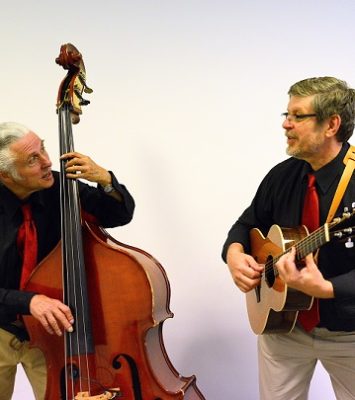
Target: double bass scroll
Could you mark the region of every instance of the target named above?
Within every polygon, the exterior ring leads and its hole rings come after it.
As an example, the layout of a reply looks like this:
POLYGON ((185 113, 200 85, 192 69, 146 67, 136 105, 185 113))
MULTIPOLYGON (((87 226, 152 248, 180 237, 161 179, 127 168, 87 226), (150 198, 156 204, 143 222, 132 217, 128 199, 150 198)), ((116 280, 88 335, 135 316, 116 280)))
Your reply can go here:
MULTIPOLYGON (((59 299, 70 307, 75 316, 74 333, 65 333, 63 337, 55 337, 46 333, 39 322, 29 315, 24 318, 32 343, 43 351, 47 365, 47 383, 45 400, 113 399, 138 400, 205 400, 196 383, 195 376, 183 377, 174 368, 164 347, 162 331, 164 321, 174 316, 169 308, 170 298, 170 285, 164 269, 151 255, 140 249, 121 243, 109 235, 104 229, 88 219, 81 211, 76 180, 66 179, 63 164, 61 170, 61 213, 62 239, 52 252, 37 266, 25 289, 59 299)), ((69 72, 60 84, 57 102, 61 154, 74 150, 71 125, 80 122, 81 106, 89 104, 83 97, 83 93, 92 93, 86 84, 86 73, 81 54, 71 43, 61 46, 60 54, 55 61, 69 72)))

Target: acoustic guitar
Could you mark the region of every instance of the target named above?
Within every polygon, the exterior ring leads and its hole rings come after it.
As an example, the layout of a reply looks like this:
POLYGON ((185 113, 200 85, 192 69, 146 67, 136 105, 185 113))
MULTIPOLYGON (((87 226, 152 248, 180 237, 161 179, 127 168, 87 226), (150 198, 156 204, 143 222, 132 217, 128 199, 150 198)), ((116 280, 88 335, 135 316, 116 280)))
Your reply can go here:
POLYGON ((336 238, 341 239, 348 237, 349 241, 344 244, 348 247, 354 246, 350 237, 353 232, 353 226, 340 230, 334 231, 335 226, 354 215, 355 211, 351 212, 345 212, 342 217, 336 218, 331 222, 325 224, 310 234, 305 226, 294 228, 282 228, 277 225, 272 225, 266 238, 259 229, 253 228, 250 232, 251 254, 259 264, 264 264, 264 270, 261 277, 260 285, 246 294, 247 311, 250 324, 255 334, 286 333, 292 331, 295 325, 299 311, 311 309, 313 302, 313 297, 287 286, 281 278, 275 265, 282 255, 290 251, 291 247, 296 247, 296 265, 302 269, 302 260, 309 254, 313 253, 326 243, 336 238))

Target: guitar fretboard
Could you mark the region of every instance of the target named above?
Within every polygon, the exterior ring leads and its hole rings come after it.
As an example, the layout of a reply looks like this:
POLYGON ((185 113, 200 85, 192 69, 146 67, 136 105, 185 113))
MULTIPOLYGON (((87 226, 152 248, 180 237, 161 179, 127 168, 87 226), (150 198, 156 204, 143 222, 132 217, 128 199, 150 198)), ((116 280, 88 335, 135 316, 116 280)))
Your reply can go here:
MULTIPOLYGON (((302 239, 293 246, 296 248, 296 260, 299 261, 306 257, 307 255, 312 253, 318 249, 330 240, 329 231, 329 224, 325 224, 313 232, 309 235, 302 239)), ((278 276, 278 272, 275 264, 283 255, 289 252, 291 248, 287 248, 284 252, 273 258, 267 261, 265 265, 265 273, 267 274, 271 268, 274 270, 275 276, 278 276)))

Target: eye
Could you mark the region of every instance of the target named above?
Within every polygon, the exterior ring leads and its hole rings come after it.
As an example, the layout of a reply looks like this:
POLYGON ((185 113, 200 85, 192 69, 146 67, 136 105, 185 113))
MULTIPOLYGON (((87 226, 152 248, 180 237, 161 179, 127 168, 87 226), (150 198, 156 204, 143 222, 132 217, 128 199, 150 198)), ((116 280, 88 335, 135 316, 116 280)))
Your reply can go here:
POLYGON ((29 166, 32 166, 36 164, 39 158, 38 155, 34 155, 30 157, 27 162, 29 166))
POLYGON ((297 121, 299 121, 309 117, 310 116, 312 115, 309 114, 295 114, 295 116, 294 116, 297 121))

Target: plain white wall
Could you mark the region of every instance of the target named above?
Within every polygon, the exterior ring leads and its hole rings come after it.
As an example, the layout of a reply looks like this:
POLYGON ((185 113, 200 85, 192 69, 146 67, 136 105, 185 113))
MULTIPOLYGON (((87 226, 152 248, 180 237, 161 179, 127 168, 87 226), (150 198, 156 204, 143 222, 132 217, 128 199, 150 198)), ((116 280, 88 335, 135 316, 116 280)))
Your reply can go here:
MULTIPOLYGON (((82 52, 87 70, 87 82, 94 90, 80 124, 74 128, 76 149, 93 157, 97 162, 114 171, 134 195, 137 205, 133 223, 109 232, 121 241, 142 248, 155 256, 167 270, 172 290, 171 307, 175 317, 164 322, 164 340, 167 351, 176 369, 183 375, 197 374, 198 386, 209 400, 257 400, 257 373, 255 337, 250 330, 245 310, 244 297, 235 287, 219 255, 229 227, 249 203, 261 179, 270 167, 285 157, 285 138, 282 131, 280 113, 286 110, 288 87, 297 80, 313 76, 334 75, 354 86, 354 0, 291 1, 235 0, 151 0, 120 0, 77 2, 63 0, 59 3, 41 0, 22 0, 2 4, 0 29, 1 69, 0 121, 14 120, 26 124, 44 138, 56 168, 58 153, 55 105, 58 87, 66 72, 54 62, 61 44, 71 42, 82 52)), ((327 375, 319 368, 312 387, 311 399, 334 400, 327 375)), ((20 370, 14 400, 31 398, 27 381, 20 370)))

